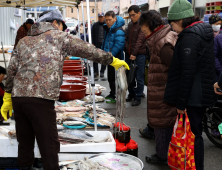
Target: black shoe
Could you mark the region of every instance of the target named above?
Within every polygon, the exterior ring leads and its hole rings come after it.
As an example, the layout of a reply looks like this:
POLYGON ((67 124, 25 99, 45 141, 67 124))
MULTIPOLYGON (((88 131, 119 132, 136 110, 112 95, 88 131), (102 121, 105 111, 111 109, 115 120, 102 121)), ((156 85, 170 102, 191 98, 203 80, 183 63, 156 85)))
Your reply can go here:
POLYGON ((153 154, 155 155, 147 156, 145 157, 146 161, 147 162, 152 164, 167 165, 168 163, 167 164, 167 159, 165 160, 158 157, 157 154, 153 154))
POLYGON ((104 73, 101 72, 100 75, 101 79, 102 78, 104 77, 104 73))
POLYGON ((94 73, 94 78, 98 77, 100 75, 98 73, 94 73))
POLYGON ((145 94, 143 92, 142 97, 143 98, 145 98, 145 94))
POLYGON ((139 100, 135 100, 132 104, 132 106, 139 106, 141 103, 141 101, 139 100))
POLYGON ((126 99, 126 102, 128 102, 132 101, 133 98, 135 98, 135 95, 132 95, 130 93, 126 99))
POLYGON ((155 139, 155 136, 153 132, 149 131, 148 127, 144 128, 140 128, 139 131, 142 136, 149 139, 155 139))

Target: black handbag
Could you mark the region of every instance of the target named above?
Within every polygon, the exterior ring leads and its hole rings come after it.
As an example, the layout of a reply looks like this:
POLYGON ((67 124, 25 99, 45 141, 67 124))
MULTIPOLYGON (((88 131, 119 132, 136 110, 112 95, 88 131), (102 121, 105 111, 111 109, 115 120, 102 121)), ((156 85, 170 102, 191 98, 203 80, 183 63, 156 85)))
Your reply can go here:
POLYGON ((136 86, 136 76, 137 64, 136 66, 135 61, 131 61, 131 64, 129 66, 130 70, 127 70, 126 74, 127 76, 127 80, 128 88, 131 88, 136 86))

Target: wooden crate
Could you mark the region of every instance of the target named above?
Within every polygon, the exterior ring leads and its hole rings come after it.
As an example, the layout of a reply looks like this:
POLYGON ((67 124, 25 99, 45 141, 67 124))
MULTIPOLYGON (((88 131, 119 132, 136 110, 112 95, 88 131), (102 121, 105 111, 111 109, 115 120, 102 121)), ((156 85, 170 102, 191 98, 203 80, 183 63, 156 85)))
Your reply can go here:
POLYGON ((221 11, 222 13, 222 10, 214 10, 210 11, 211 14, 215 14, 218 13, 218 15, 221 11))
POLYGON ((206 7, 210 7, 211 5, 210 4, 212 3, 206 3, 206 7))
POLYGON ((218 2, 212 2, 211 1, 210 6, 222 6, 222 1, 218 2))
POLYGON ((210 11, 211 9, 211 7, 206 7, 206 11, 210 11))
POLYGON ((209 10, 222 10, 222 6, 211 6, 213 7, 206 7, 211 9, 209 10))

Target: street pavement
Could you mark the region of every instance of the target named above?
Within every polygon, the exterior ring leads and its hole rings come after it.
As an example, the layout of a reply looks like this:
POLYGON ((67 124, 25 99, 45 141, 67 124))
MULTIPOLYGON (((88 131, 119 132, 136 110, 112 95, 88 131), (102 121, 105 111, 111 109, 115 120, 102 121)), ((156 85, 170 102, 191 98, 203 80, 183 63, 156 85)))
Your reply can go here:
MULTIPOLYGON (((144 138, 139 134, 139 129, 145 127, 147 124, 147 89, 145 86, 144 91, 145 95, 146 93, 146 98, 142 98, 142 102, 140 106, 134 107, 132 107, 130 102, 126 103, 126 107, 125 116, 124 122, 131 127, 131 138, 137 142, 138 143, 139 155, 138 154, 139 159, 141 159, 144 164, 144 170, 167 170, 171 169, 168 166, 164 165, 162 166, 158 165, 154 165, 146 163, 145 158, 146 155, 150 155, 155 154, 155 141, 144 138)), ((211 143, 205 134, 203 134, 205 149, 205 160, 204 162, 205 170, 222 170, 222 149, 218 148, 211 143)), ((105 103, 100 103, 101 107, 107 110, 110 114, 115 114, 116 110, 116 105, 114 104, 108 104, 104 102, 105 103)), ((109 94, 109 86, 107 81, 96 81, 96 84, 99 84, 107 88, 107 91, 103 92, 102 95, 105 96, 109 94)), ((105 72, 105 77, 107 77, 107 75, 105 72)))

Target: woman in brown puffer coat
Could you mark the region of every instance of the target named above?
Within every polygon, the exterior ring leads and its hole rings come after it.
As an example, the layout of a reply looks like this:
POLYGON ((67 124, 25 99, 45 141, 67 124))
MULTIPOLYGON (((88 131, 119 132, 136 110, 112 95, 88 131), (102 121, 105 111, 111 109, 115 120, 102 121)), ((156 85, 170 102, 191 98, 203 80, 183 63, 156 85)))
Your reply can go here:
POLYGON ((174 49, 177 39, 177 34, 171 31, 171 28, 169 24, 165 25, 163 20, 158 12, 154 10, 150 10, 142 14, 140 18, 139 22, 141 29, 147 37, 146 36, 147 45, 149 49, 150 54, 150 58, 148 74, 147 111, 148 123, 154 130, 156 145, 156 154, 146 157, 146 161, 150 163, 163 164, 167 164, 167 155, 169 143, 172 135, 173 129, 177 114, 176 107, 172 105, 163 102, 168 73, 174 49))

